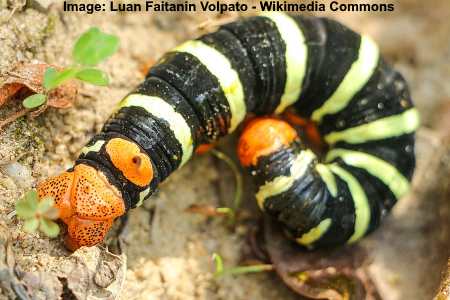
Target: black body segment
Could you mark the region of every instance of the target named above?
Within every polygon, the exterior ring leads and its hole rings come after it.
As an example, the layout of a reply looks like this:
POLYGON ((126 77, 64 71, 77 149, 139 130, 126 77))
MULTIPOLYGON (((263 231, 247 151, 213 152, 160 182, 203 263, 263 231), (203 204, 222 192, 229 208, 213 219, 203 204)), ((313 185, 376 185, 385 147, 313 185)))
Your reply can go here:
POLYGON ((347 74, 353 64, 358 58, 358 53, 361 40, 361 36, 343 25, 333 20, 323 18, 314 20, 297 17, 298 22, 304 29, 312 39, 309 43, 310 52, 308 59, 311 63, 308 67, 308 76, 305 80, 307 84, 299 100, 295 106, 300 115, 306 117, 310 117, 313 111, 321 106, 334 92, 347 74))
POLYGON ((370 154, 384 160, 392 165, 404 176, 409 180, 411 180, 415 166, 415 153, 414 149, 415 141, 415 134, 406 134, 397 137, 358 144, 349 144, 344 142, 340 142, 335 145, 335 148, 341 148, 358 151, 370 154))
MULTIPOLYGON (((305 38, 305 43, 308 49, 308 53, 305 76, 302 84, 305 88, 311 86, 313 81, 317 80, 325 60, 326 50, 325 46, 327 39, 327 32, 325 24, 322 18, 309 17, 303 16, 295 16, 293 18, 301 30, 305 38)), ((301 105, 302 99, 308 99, 309 89, 303 89, 296 105, 299 107, 308 103, 302 104, 301 105)))
POLYGON ((201 125, 202 132, 201 137, 203 143, 211 142, 227 134, 230 121, 230 109, 224 94, 216 77, 194 56, 188 53, 178 52, 170 52, 163 57, 160 62, 149 71, 149 77, 155 76, 164 80, 178 90, 190 104, 196 113, 201 125))
MULTIPOLYGON (((309 244, 308 247, 329 247, 342 244, 348 241, 354 232, 355 218, 355 207, 347 184, 341 179, 336 177, 337 194, 334 198, 327 189, 325 194, 327 209, 322 219, 331 219, 331 225, 319 240, 315 241, 314 244, 309 244)), ((326 188, 324 183, 322 180, 323 188, 326 188)), ((297 237, 301 236, 299 232, 297 232, 297 237)))
POLYGON ((159 78, 155 77, 148 77, 144 82, 139 85, 133 93, 145 95, 150 96, 154 96, 163 99, 173 107, 175 111, 179 112, 183 117, 189 126, 190 127, 194 145, 197 145, 201 139, 202 130, 201 125, 199 119, 190 103, 171 85, 165 81, 159 78))
POLYGON ((286 79, 285 45, 273 21, 264 17, 254 17, 235 22, 222 26, 223 29, 229 31, 240 41, 247 52, 249 57, 252 62, 254 71, 256 77, 255 96, 258 101, 254 108, 253 112, 257 114, 268 114, 274 111, 279 104, 283 92, 286 79))
POLYGON ((394 70, 381 59, 375 71, 367 83, 352 99, 345 109, 333 115, 326 115, 319 127, 321 134, 325 135, 333 131, 342 130, 364 124, 386 117, 398 114, 413 106, 407 85, 403 77, 398 72, 394 70))
POLYGON ((228 58, 234 70, 238 72, 244 91, 247 111, 253 111, 257 103, 257 98, 255 94, 256 90, 256 82, 255 71, 253 68, 253 64, 243 44, 231 33, 226 30, 220 29, 217 31, 200 37, 199 40, 212 47, 228 58))

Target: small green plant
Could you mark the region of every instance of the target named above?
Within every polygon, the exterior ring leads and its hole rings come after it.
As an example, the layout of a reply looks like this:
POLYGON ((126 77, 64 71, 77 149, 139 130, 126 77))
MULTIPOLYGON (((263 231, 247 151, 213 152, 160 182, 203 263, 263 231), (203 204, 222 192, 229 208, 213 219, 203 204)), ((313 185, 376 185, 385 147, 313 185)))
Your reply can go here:
POLYGON ((24 231, 31 233, 39 230, 49 237, 56 237, 59 233, 59 227, 53 220, 57 219, 59 215, 59 211, 55 206, 54 200, 50 197, 46 197, 40 200, 39 199, 38 194, 36 190, 29 190, 16 204, 16 213, 18 218, 24 220, 24 224, 23 227, 24 231))
POLYGON ((73 64, 69 67, 62 70, 57 70, 52 67, 47 68, 44 74, 43 85, 45 92, 32 95, 23 100, 23 105, 25 108, 32 109, 39 107, 45 104, 48 98, 49 93, 70 79, 77 79, 92 84, 100 86, 105 86, 109 84, 108 74, 98 69, 94 68, 98 64, 112 55, 118 50, 119 44, 119 40, 117 36, 111 35, 104 33, 97 28, 93 27, 81 35, 74 45, 72 52, 73 64))
POLYGON ((230 224, 234 224, 236 221, 236 213, 239 208, 241 204, 242 195, 243 189, 243 179, 238 167, 234 161, 224 153, 216 149, 212 149, 210 154, 212 154, 225 163, 226 163, 231 170, 235 178, 235 185, 236 183, 234 198, 231 207, 220 207, 216 209, 217 213, 225 215, 229 218, 230 224))
POLYGON ((269 264, 259 264, 255 265, 241 266, 230 268, 225 268, 224 266, 222 257, 218 253, 213 253, 212 258, 215 264, 215 268, 214 277, 217 278, 227 275, 235 275, 253 273, 258 273, 262 272, 273 271, 273 265, 269 264))

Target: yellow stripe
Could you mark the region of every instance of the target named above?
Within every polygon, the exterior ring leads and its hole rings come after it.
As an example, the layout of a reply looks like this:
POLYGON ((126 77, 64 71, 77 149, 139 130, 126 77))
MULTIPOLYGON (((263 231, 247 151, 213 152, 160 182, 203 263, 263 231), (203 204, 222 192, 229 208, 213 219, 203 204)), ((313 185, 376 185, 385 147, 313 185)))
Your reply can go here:
POLYGON ((264 201, 268 198, 272 196, 278 195, 286 191, 291 187, 295 180, 303 176, 310 164, 316 157, 314 153, 310 150, 306 150, 301 152, 295 159, 292 163, 289 176, 281 176, 277 177, 271 181, 266 183, 262 186, 261 186, 256 194, 257 203, 262 210, 264 209, 264 201))
POLYGON ((387 117, 365 124, 347 129, 342 131, 335 132, 325 135, 324 139, 327 143, 332 145, 339 141, 344 141, 351 144, 355 144, 394 137, 414 132, 418 127, 420 123, 419 113, 414 107, 400 114, 387 117))
POLYGON ((303 81, 306 71, 307 59, 308 53, 303 33, 295 21, 285 13, 272 12, 270 13, 262 13, 261 15, 270 19, 275 23, 280 34, 286 46, 285 58, 286 64, 286 80, 284 92, 281 98, 279 106, 276 108, 275 113, 279 114, 287 107, 297 101, 300 95, 303 81))
POLYGON ((322 179, 325 183, 330 193, 333 197, 336 197, 338 192, 337 190, 337 186, 335 178, 333 174, 328 167, 322 164, 317 164, 316 167, 316 171, 318 172, 322 179))
POLYGON ((381 180, 390 189, 397 199, 399 199, 407 193, 410 187, 409 181, 393 166, 385 161, 376 157, 366 153, 343 149, 334 149, 328 152, 326 159, 329 162, 338 157, 340 157, 346 164, 366 170, 367 172, 381 180))
POLYGON ((85 146, 81 151, 81 153, 86 155, 87 153, 92 152, 99 152, 101 148, 105 142, 104 140, 97 140, 93 145, 89 146, 85 146))
POLYGON ((353 97, 368 81, 374 72, 379 60, 379 50, 375 42, 370 38, 366 36, 362 36, 358 59, 353 63, 350 69, 336 90, 330 98, 326 100, 322 106, 312 113, 312 120, 320 123, 324 115, 336 113, 344 109, 353 97))
POLYGON ((200 41, 188 41, 174 49, 176 51, 189 53, 196 57, 218 80, 221 87, 224 93, 230 108, 231 116, 231 122, 229 132, 233 132, 246 116, 246 108, 243 88, 238 73, 233 69, 229 60, 220 52, 200 41))
POLYGON ((180 144, 182 148, 182 157, 180 167, 186 163, 192 155, 193 149, 193 141, 190 128, 183 116, 174 110, 174 108, 168 103, 159 97, 137 94, 133 94, 120 101, 119 108, 133 106, 141 107, 156 117, 165 120, 169 125, 177 140, 180 144))
POLYGON ((296 239, 296 241, 300 244, 305 246, 309 245, 318 240, 325 234, 331 225, 333 221, 329 218, 326 219, 322 220, 319 224, 319 225, 313 228, 309 231, 301 236, 300 238, 296 239))
POLYGON ((150 187, 148 187, 148 188, 141 192, 140 192, 139 196, 139 200, 137 204, 136 203, 136 207, 138 207, 142 205, 145 198, 146 197, 147 197, 150 192, 150 187))
POLYGON ((332 172, 339 176, 342 180, 346 182, 353 200, 355 208, 355 226, 353 234, 348 241, 348 243, 354 242, 364 236, 368 228, 370 221, 370 209, 367 197, 362 187, 356 178, 344 169, 335 164, 328 165, 332 172))

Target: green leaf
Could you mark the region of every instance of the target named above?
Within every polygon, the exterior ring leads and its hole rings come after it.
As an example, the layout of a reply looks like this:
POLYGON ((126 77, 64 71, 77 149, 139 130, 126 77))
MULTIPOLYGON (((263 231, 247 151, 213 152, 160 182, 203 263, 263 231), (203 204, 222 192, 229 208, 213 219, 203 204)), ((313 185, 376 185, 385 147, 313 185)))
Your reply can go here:
POLYGON ((109 82, 108 75, 104 72, 100 70, 96 69, 86 69, 79 71, 76 76, 76 78, 89 83, 100 86, 105 86, 109 84, 109 82))
POLYGON ((215 263, 215 271, 214 276, 219 276, 223 273, 224 269, 223 261, 222 257, 218 254, 214 252, 212 257, 215 263))
POLYGON ((68 68, 61 71, 58 71, 54 68, 50 67, 45 70, 44 76, 43 85, 46 90, 51 90, 59 86, 65 82, 66 81, 71 79, 75 77, 78 71, 77 69, 73 68, 68 68))
POLYGON ((218 207, 217 209, 216 207, 216 212, 222 214, 226 215, 230 217, 233 217, 234 216, 234 212, 231 208, 227 207, 218 207))
POLYGON ((93 27, 83 34, 80 37, 74 46, 72 54, 75 61, 76 62, 82 65, 89 66, 94 66, 98 64, 113 54, 118 50, 119 44, 119 40, 117 36, 106 34, 102 32, 97 28, 93 27))
POLYGON ((50 220, 43 218, 40 221, 40 225, 39 229, 45 234, 49 237, 53 238, 59 235, 60 230, 59 225, 54 222, 50 220))
POLYGON ((42 94, 34 94, 24 99, 22 104, 25 108, 32 109, 38 107, 42 105, 46 102, 47 98, 47 96, 42 94))
POLYGON ((42 199, 41 199, 39 203, 38 204, 38 210, 37 208, 38 213, 43 214, 45 213, 54 206, 55 203, 53 198, 51 197, 46 197, 42 199))
POLYGON ((28 219, 24 222, 23 229, 24 231, 30 233, 36 232, 37 229, 39 225, 39 220, 36 218, 30 218, 32 219, 28 219))
POLYGON ((32 218, 36 215, 38 204, 38 195, 36 190, 30 190, 25 194, 23 198, 16 202, 16 212, 18 217, 22 219, 27 219, 32 218))

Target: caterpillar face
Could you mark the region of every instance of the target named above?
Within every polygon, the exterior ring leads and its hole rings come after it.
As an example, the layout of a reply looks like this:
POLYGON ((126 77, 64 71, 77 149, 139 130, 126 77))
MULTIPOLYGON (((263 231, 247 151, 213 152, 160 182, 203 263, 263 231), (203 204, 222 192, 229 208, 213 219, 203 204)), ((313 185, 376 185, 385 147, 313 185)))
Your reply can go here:
POLYGON ((56 206, 60 212, 60 219, 67 225, 68 231, 66 238, 66 244, 70 250, 74 250, 82 246, 91 246, 101 242, 115 219, 125 213, 125 206, 120 192, 112 185, 101 171, 97 170, 91 166, 83 164, 79 164, 74 167, 72 171, 68 171, 56 177, 50 178, 39 185, 38 190, 39 197, 52 196, 55 200, 56 206))

